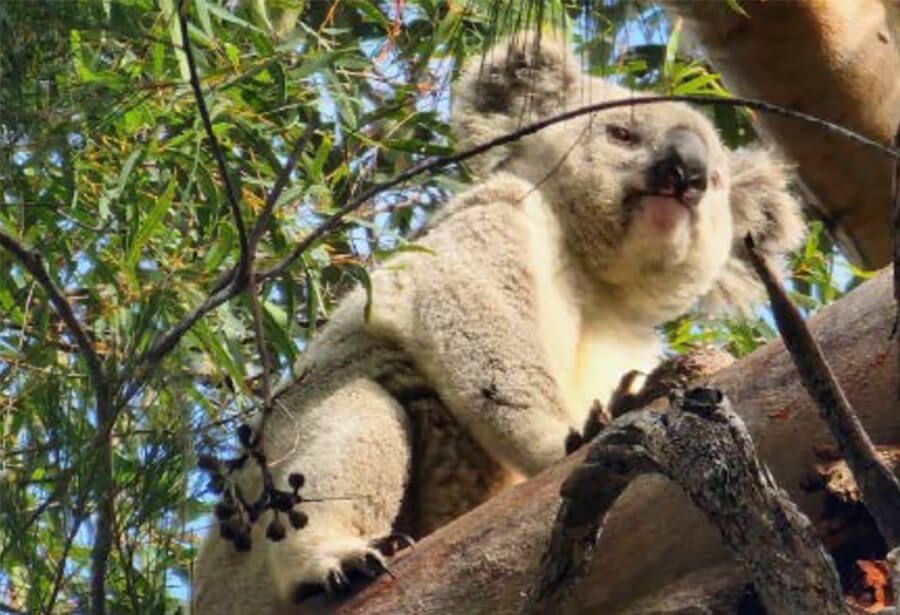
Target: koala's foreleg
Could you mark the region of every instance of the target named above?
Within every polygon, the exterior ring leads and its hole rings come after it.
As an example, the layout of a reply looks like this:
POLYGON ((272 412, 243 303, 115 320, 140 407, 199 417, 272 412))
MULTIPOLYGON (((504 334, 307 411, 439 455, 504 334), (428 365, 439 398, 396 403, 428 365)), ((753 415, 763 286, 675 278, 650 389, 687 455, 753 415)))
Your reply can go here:
POLYGON ((414 311, 419 338, 415 354, 428 373, 445 403, 485 450, 499 460, 528 475, 538 472, 564 456, 566 439, 573 428, 566 416, 557 383, 550 372, 545 354, 536 338, 536 325, 532 323, 524 309, 514 310, 504 299, 497 288, 479 278, 452 279, 452 271, 439 271, 428 281, 420 281, 423 300, 417 301, 414 311))

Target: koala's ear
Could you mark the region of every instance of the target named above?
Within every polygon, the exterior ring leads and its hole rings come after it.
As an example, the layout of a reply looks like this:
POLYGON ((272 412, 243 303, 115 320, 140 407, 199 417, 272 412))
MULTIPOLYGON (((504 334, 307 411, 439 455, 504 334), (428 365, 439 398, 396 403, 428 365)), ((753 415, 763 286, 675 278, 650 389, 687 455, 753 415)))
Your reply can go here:
POLYGON ((765 149, 750 149, 730 152, 730 204, 733 221, 733 238, 731 256, 711 291, 701 299, 700 308, 707 312, 735 311, 748 313, 753 304, 764 298, 763 289, 747 259, 743 241, 748 232, 752 234, 759 252, 769 259, 777 261, 787 252, 800 246, 805 236, 805 226, 800 210, 800 204, 789 189, 789 167, 770 151, 765 149))
MULTIPOLYGON (((559 36, 546 32, 529 31, 506 38, 487 51, 483 58, 473 57, 463 70, 453 89, 453 125, 458 138, 457 143, 458 149, 464 149, 514 130, 521 125, 563 111, 567 101, 574 101, 579 81, 583 76, 566 41, 559 36)), ((470 167, 479 177, 494 171, 514 151, 516 144, 495 148, 469 162, 470 167)))

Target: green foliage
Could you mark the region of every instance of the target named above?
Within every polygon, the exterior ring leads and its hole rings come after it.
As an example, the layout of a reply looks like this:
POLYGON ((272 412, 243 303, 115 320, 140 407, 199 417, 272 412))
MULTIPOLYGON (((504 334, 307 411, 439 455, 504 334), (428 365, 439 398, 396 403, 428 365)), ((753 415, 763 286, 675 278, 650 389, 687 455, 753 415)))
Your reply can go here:
MULTIPOLYGON (((39 254, 91 339, 114 397, 112 485, 115 508, 114 536, 106 584, 108 613, 172 613, 184 598, 187 578, 210 507, 205 485, 194 470, 196 456, 233 441, 234 429, 259 402, 261 368, 248 296, 243 294, 200 319, 131 398, 124 395, 143 366, 139 359, 161 336, 210 295, 217 282, 239 260, 239 239, 192 91, 173 0, 0 2, 0 181, 3 185, 0 230, 39 254)), ((252 227, 284 161, 310 125, 318 122, 257 249, 257 268, 264 270, 286 256, 304 235, 351 197, 428 156, 452 151, 452 132, 447 124, 447 84, 459 61, 498 35, 536 22, 569 27, 592 71, 634 86, 674 93, 724 93, 716 76, 679 38, 659 9, 631 1, 577 2, 412 2, 277 0, 186 0, 190 38, 213 128, 224 151, 246 225, 252 227)), ((0 606, 25 612, 88 612, 92 544, 96 527, 98 450, 97 394, 75 340, 34 279, 6 250, 0 250, 0 606)), ((403 239, 458 182, 451 170, 381 195, 306 252, 291 268, 260 287, 262 330, 275 377, 284 376, 339 295, 354 281, 368 282, 366 269, 397 250, 417 249, 403 239)), ((667 327, 672 349, 680 351, 706 340, 724 343, 743 354, 772 333, 766 323, 706 323, 685 319, 667 327)), ((798 291, 817 305, 836 297, 847 285, 835 280, 836 263, 819 228, 793 266, 798 291)), ((730 107, 711 112, 731 144, 753 139, 746 116, 730 107)))

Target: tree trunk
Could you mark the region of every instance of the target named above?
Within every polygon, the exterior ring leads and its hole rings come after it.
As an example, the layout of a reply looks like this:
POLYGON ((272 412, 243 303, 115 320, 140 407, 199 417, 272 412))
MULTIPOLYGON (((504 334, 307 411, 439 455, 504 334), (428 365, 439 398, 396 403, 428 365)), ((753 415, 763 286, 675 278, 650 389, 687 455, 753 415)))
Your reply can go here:
MULTIPOLYGON (((392 565, 395 579, 385 576, 349 599, 332 607, 337 614, 440 614, 495 615, 517 612, 525 604, 525 593, 537 580, 537 568, 560 503, 560 483, 583 461, 584 449, 529 481, 507 491, 430 536, 397 558, 392 565)), ((607 520, 587 576, 576 585, 572 611, 612 614, 690 573, 732 561, 715 530, 678 487, 655 475, 637 479, 616 503, 607 520)), ((775 341, 711 378, 711 385, 724 390, 745 422, 762 460, 803 511, 813 519, 819 518, 821 498, 800 488, 814 468, 814 447, 830 444, 831 438, 798 378, 794 367, 781 342, 775 341)), ((889 337, 894 318, 890 272, 883 273, 811 319, 811 328, 872 439, 877 443, 900 443, 900 403, 897 399, 897 347, 889 337)))
MULTIPOLYGON (((749 18, 729 8, 725 1, 662 0, 671 9, 685 20, 686 29, 702 45, 715 69, 722 73, 725 83, 735 95, 757 98, 827 119, 889 145, 893 140, 900 118, 900 4, 895 0, 740 0, 740 5, 749 18)), ((891 162, 854 144, 793 120, 763 114, 759 119, 761 126, 795 163, 816 207, 853 262, 869 268, 881 267, 891 261, 891 162)))

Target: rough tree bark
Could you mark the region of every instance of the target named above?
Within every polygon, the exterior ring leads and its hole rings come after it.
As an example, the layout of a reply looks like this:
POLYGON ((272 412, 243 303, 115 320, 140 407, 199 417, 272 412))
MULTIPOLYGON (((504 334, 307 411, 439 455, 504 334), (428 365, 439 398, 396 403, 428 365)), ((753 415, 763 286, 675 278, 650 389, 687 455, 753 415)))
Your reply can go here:
POLYGON ((671 391, 667 411, 639 410, 626 415, 610 424, 591 443, 585 462, 566 479, 561 488, 562 501, 542 563, 538 581, 530 590, 530 602, 522 613, 533 614, 560 612, 596 551, 592 547, 610 507, 630 483, 643 474, 658 473, 676 482, 719 531, 724 543, 740 561, 769 614, 816 613, 822 615, 849 615, 836 569, 807 517, 800 513, 787 494, 775 484, 768 470, 759 460, 747 429, 718 389, 697 387, 685 391, 671 391))
MULTIPOLYGON (((559 506, 560 484, 585 457, 585 449, 527 482, 509 490, 442 529, 401 555, 393 564, 394 579, 385 576, 346 601, 331 607, 338 614, 498 614, 519 612, 525 602, 526 592, 536 580, 537 568, 559 506)), ((716 531, 678 488, 662 477, 645 476, 631 484, 610 513, 587 575, 575 588, 575 602, 567 612, 622 613, 632 604, 689 574, 732 561, 716 531)), ((781 343, 775 341, 711 378, 711 385, 723 390, 741 415, 757 447, 760 458, 803 511, 813 519, 819 517, 821 497, 801 489, 816 460, 813 448, 832 442, 781 343)), ((874 443, 900 443, 900 403, 897 399, 896 345, 888 338, 894 321, 890 272, 885 272, 811 319, 810 325, 874 443)))
MULTIPOLYGON (((734 11, 723 1, 663 0, 664 4, 685 19, 686 30, 697 37, 715 68, 722 72, 725 83, 736 95, 758 98, 833 121, 890 145, 900 122, 900 4, 894 0, 740 0, 747 17, 734 11)), ((761 125, 798 165, 799 174, 814 197, 813 202, 854 262, 872 268, 888 264, 891 258, 891 163, 847 142, 827 136, 805 125, 772 116, 759 117, 761 125)))

